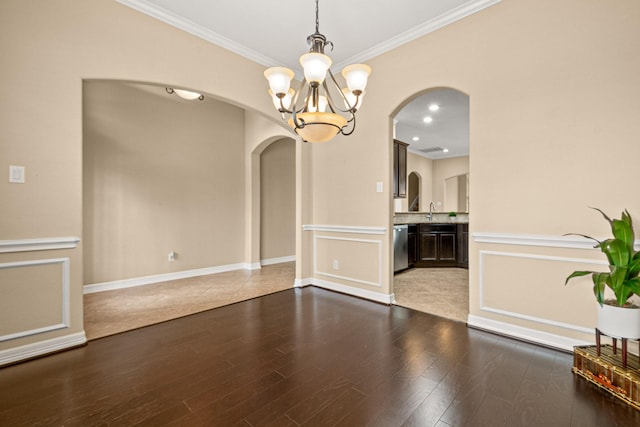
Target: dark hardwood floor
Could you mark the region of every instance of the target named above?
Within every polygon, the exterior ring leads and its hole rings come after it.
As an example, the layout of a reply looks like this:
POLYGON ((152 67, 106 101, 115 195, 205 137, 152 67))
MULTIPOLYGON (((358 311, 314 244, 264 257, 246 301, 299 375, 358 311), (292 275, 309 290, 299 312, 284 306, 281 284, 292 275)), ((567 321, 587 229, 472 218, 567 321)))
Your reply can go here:
POLYGON ((130 425, 229 426, 486 426, 640 426, 640 413, 572 374, 572 355, 472 329, 460 323, 399 307, 382 305, 311 287, 301 289, 289 290, 90 342, 87 346, 0 369, 0 426, 126 426, 130 425))

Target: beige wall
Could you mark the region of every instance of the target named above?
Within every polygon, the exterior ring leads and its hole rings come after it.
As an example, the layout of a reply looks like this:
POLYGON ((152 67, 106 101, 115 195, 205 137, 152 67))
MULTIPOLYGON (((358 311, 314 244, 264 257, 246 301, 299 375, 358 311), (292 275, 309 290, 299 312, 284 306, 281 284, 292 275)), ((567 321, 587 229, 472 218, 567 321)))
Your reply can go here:
MULTIPOLYGON (((428 210, 429 204, 432 199, 433 177, 433 167, 435 162, 432 160, 423 156, 408 151, 407 156, 407 177, 411 172, 415 172, 420 178, 421 183, 420 190, 420 210, 423 211, 428 210)), ((395 210, 399 212, 404 212, 408 211, 408 198, 399 199, 399 207, 395 210)))
MULTIPOLYGON (((9 0, 0 3, 0 16, 4 17, 0 26, 0 49, 4 63, 0 70, 0 170, 7 171, 10 164, 26 166, 26 184, 14 184, 0 180, 0 199, 3 207, 0 225, 0 243, 20 239, 37 239, 82 236, 82 80, 100 79, 148 82, 195 89, 250 110, 271 112, 273 107, 267 94, 263 74, 264 67, 110 0, 83 1, 29 2, 9 0)), ((0 342, 0 363, 84 342, 82 298, 82 242, 78 247, 64 243, 60 249, 5 253, 0 253, 0 265, 30 262, 32 272, 18 275, 41 286, 43 294, 54 294, 51 285, 68 291, 68 297, 57 301, 33 299, 23 309, 23 318, 48 313, 57 316, 61 309, 68 317, 67 325, 48 331, 28 332, 33 325, 21 322, 9 314, 0 312, 0 323, 12 325, 12 338, 0 342), (70 269, 40 269, 36 263, 59 259, 70 269), (41 280, 42 271, 57 275, 55 281, 41 280)), ((245 124, 245 148, 249 151, 274 134, 254 130, 256 119, 245 124)), ((2 299, 20 289, 20 284, 4 278, 15 276, 3 273, 0 277, 2 299)), ((280 136, 290 134, 279 129, 280 136)), ((271 114, 275 123, 278 114, 271 114)))
POLYGON ((242 263, 244 259, 244 221, 237 213, 244 211, 244 111, 208 96, 202 101, 185 101, 174 95, 170 96, 162 86, 146 86, 104 81, 87 81, 84 86, 83 113, 84 285, 172 272, 242 263), (168 262, 169 251, 176 251, 176 261, 168 262))
MULTIPOLYGON (((447 179, 453 177, 469 173, 469 156, 456 157, 436 160, 433 163, 433 199, 438 207, 438 211, 451 211, 447 207, 447 202, 451 196, 452 200, 449 205, 453 205, 457 206, 457 191, 449 196, 445 191, 447 179)), ((457 189, 457 181, 456 183, 456 191, 457 189)), ((457 211, 459 209, 452 209, 457 211)))
MULTIPOLYGON (((594 1, 504 0, 496 5, 368 61, 373 69, 366 99, 358 118, 358 131, 347 140, 338 137, 334 143, 314 147, 314 215, 317 223, 377 225, 387 228, 382 250, 386 261, 382 291, 389 289, 391 278, 389 250, 393 203, 390 195, 392 118, 406 102, 429 88, 447 86, 470 95, 470 230, 472 234, 492 232, 508 236, 510 244, 482 243, 473 238, 470 247, 470 323, 539 340, 531 331, 550 332, 552 341, 559 338, 592 340, 593 309, 587 285, 563 287, 564 278, 580 259, 599 256, 591 250, 549 247, 536 240, 518 244, 515 236, 555 236, 565 245, 561 235, 572 230, 601 236, 607 232, 606 224, 585 206, 596 205, 615 215, 626 207, 636 218, 640 218, 640 201, 628 195, 636 194, 636 164, 640 154, 640 125, 635 117, 640 109, 640 25, 640 3, 632 0, 609 2, 594 1), (371 190, 377 180, 384 179, 386 191, 383 198, 371 190), (519 304, 530 299, 537 302, 524 309, 519 304), (616 173, 601 173, 608 167, 616 173)), ((374 256, 351 276, 365 278, 375 262, 374 256)), ((374 290, 372 286, 353 281, 340 281, 357 289, 374 290)))
POLYGON ((274 258, 289 257, 295 255, 295 141, 291 139, 282 139, 271 143, 260 155, 260 194, 261 208, 260 219, 261 241, 260 260, 269 260, 274 258))
MULTIPOLYGON (((430 88, 446 86, 461 90, 470 96, 471 233, 476 235, 470 246, 470 324, 542 341, 559 337, 592 340, 593 309, 588 287, 561 285, 578 260, 600 258, 592 250, 514 243, 517 236, 557 236, 571 230, 600 236, 607 232, 604 222, 585 207, 594 204, 613 214, 625 208, 640 218, 640 201, 629 196, 637 193, 635 171, 640 154, 638 112, 640 108, 640 25, 640 3, 634 0, 600 1, 504 0, 494 6, 368 61, 373 68, 365 102, 359 113, 356 134, 321 145, 297 145, 296 164, 296 200, 298 211, 295 224, 345 226, 361 232, 325 231, 311 226, 295 243, 305 268, 295 268, 299 278, 374 297, 391 293, 391 252, 393 204, 391 193, 391 118, 413 97, 430 88), (328 266, 337 253, 346 274, 324 275, 308 265, 328 266), (480 242, 477 236, 488 231, 505 237, 509 244, 480 242), (603 166, 613 165, 614 174, 602 174, 603 166), (383 182, 383 193, 376 192, 376 182, 383 182), (536 302, 524 308, 520 303, 530 299, 536 302), (311 252, 320 243, 321 252, 311 252), (551 335, 532 335, 532 331, 551 335)), ((0 51, 4 56, 0 74, 0 172, 12 164, 27 166, 27 184, 0 183, 2 205, 1 240, 82 235, 82 79, 113 79, 156 82, 197 89, 277 118, 265 89, 263 67, 109 0, 42 2, 0 1, 0 51)), ((82 246, 37 252, 0 254, 0 263, 45 258, 70 260, 69 328, 0 342, 0 350, 26 354, 20 346, 82 333, 82 246)), ((245 127, 245 148, 255 147, 274 135, 261 133, 262 126, 250 117, 251 125, 245 127)), ((253 237, 253 192, 246 192, 245 227, 253 237)), ((58 309, 56 304, 31 301, 24 311, 28 313, 58 309)), ((3 280, 3 296, 19 286, 3 280)), ((245 260, 256 261, 260 247, 245 254, 245 260)), ((245 157, 247 175, 253 173, 253 159, 245 157)), ((37 268, 32 280, 45 273, 37 268)), ((255 188, 254 182, 245 180, 246 187, 255 188)))

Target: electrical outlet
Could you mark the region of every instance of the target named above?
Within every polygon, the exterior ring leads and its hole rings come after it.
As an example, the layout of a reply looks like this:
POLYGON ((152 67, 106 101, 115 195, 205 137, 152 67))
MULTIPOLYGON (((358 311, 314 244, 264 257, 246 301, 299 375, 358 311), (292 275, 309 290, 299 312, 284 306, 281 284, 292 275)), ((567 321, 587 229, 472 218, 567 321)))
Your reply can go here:
POLYGON ((333 268, 334 270, 338 270, 339 268, 339 261, 337 260, 333 260, 333 268))
POLYGON ((170 253, 169 251, 168 257, 168 261, 172 262, 175 261, 176 255, 177 254, 173 251, 171 251, 170 253))

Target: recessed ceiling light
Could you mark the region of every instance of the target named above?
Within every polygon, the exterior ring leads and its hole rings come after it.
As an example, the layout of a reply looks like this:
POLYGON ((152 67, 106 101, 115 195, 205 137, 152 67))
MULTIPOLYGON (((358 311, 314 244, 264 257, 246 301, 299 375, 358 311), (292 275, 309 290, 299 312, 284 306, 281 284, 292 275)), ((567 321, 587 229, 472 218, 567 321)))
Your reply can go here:
POLYGON ((443 151, 444 153, 448 153, 450 151, 446 148, 444 148, 443 151))
POLYGON ((418 141, 419 139, 419 137, 415 136, 411 139, 414 141, 418 141))
POLYGON ((429 106, 429 110, 433 112, 438 111, 440 107, 439 106, 438 104, 432 104, 429 106))
POLYGON ((432 117, 428 116, 427 116, 422 120, 426 123, 431 123, 433 121, 432 117))

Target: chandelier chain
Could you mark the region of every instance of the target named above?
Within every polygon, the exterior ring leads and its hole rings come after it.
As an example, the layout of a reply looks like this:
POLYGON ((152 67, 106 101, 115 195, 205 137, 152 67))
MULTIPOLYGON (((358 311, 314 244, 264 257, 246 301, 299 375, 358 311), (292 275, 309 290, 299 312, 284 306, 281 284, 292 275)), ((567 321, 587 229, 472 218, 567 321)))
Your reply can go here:
POLYGON ((316 0, 315 3, 316 3, 315 12, 316 16, 315 27, 315 32, 318 33, 319 33, 319 5, 318 7, 319 0, 316 0))

